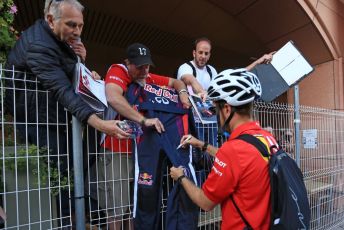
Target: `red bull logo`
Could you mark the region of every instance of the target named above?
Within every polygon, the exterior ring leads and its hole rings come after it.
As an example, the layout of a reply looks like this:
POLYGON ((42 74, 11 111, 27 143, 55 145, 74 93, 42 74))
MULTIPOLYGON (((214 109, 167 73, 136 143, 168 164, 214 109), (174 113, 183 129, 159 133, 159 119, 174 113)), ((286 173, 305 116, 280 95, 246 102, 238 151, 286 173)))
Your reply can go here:
POLYGON ((139 175, 138 184, 146 185, 150 185, 151 186, 153 184, 152 175, 151 175, 147 173, 140 173, 139 175))

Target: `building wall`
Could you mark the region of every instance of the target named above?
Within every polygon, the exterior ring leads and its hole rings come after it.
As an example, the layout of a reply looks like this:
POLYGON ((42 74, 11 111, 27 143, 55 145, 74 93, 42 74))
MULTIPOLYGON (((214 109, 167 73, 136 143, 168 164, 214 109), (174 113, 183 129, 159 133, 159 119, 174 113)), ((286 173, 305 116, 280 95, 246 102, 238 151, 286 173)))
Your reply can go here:
MULTIPOLYGON (((335 107, 335 95, 334 62, 333 61, 325 63, 315 66, 314 72, 300 82, 299 86, 300 104, 303 105, 308 105, 325 108, 334 109, 335 107)), ((294 94, 294 90, 290 90, 288 93, 288 101, 293 101, 294 94)))
MULTIPOLYGON (((333 61, 319 64, 315 66, 315 70, 313 73, 300 83, 300 104, 307 105, 317 106, 326 108, 344 110, 344 93, 343 86, 344 72, 343 74, 344 64, 343 58, 344 50, 344 0, 298 0, 299 3, 311 19, 329 48, 333 57, 333 61)), ((293 103, 293 89, 288 92, 288 101, 293 103)))

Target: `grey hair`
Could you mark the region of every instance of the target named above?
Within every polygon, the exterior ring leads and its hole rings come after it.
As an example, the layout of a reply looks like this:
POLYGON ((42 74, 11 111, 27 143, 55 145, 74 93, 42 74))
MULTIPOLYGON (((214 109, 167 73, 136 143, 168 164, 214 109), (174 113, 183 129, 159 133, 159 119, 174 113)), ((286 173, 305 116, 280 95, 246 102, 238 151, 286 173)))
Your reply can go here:
POLYGON ((68 4, 83 13, 84 7, 78 0, 64 0, 60 1, 52 0, 46 0, 45 3, 44 12, 44 16, 47 21, 47 15, 50 14, 56 19, 59 19, 61 16, 61 5, 64 4, 68 4))

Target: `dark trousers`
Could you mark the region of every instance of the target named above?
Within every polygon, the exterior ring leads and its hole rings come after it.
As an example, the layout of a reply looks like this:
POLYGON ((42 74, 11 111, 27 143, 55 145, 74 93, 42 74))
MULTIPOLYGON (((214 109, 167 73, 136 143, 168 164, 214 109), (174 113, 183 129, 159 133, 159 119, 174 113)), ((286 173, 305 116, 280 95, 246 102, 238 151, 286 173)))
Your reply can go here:
MULTIPOLYGON (((167 156, 173 166, 177 167, 182 166, 184 169, 184 174, 192 180, 194 171, 190 161, 189 150, 184 148, 176 149, 180 141, 182 135, 181 130, 180 116, 166 113, 158 114, 165 117, 157 116, 163 122, 166 132, 160 134, 150 128, 144 128, 144 133, 141 137, 140 142, 137 147, 137 153, 134 160, 137 161, 137 167, 134 168, 138 173, 138 177, 135 177, 136 192, 133 196, 137 197, 136 210, 134 222, 134 229, 139 230, 156 230, 161 229, 159 223, 162 197, 164 164, 167 156), (168 119, 165 123, 163 118, 168 119)), ((199 208, 192 202, 181 185, 177 182, 170 191, 168 197, 165 224, 164 228, 169 230, 186 229, 197 229, 198 217, 198 212, 199 208)))

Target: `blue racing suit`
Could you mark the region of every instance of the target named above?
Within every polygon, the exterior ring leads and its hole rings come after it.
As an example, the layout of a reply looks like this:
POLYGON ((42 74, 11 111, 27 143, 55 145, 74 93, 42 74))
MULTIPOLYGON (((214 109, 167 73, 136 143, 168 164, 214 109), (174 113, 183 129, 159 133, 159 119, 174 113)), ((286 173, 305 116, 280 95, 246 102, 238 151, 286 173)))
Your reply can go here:
MULTIPOLYGON (((133 82, 129 87, 126 96, 129 103, 134 106, 148 118, 158 118, 163 124, 166 131, 160 134, 153 127, 143 127, 143 134, 139 139, 135 153, 134 212, 134 225, 135 230, 156 230, 161 228, 159 224, 161 216, 163 167, 166 155, 174 167, 183 166, 185 175, 191 179, 196 185, 195 173, 192 164, 192 155, 189 148, 184 148, 176 149, 180 142, 181 137, 185 134, 189 132, 187 121, 187 110, 183 109, 177 93, 172 89, 152 84, 147 84, 143 87, 133 82)), ((181 185, 176 182, 168 195, 166 219, 164 229, 172 230, 183 229, 197 229, 199 208, 192 202, 181 185)))

